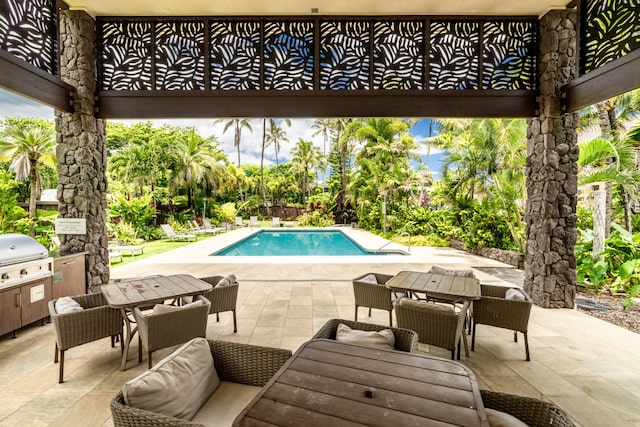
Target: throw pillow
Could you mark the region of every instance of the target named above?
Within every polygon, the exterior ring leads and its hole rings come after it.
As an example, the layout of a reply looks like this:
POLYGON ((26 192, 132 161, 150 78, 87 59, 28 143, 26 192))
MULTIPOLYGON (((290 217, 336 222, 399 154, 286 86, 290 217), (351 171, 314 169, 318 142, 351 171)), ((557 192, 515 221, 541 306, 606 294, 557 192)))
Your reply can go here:
POLYGON ((453 306, 446 305, 426 302, 418 301, 408 298, 404 298, 400 300, 400 305, 406 306, 415 307, 422 309, 438 311, 455 313, 453 306))
POLYGON ((198 305, 202 305, 204 301, 199 300, 180 306, 175 306, 167 304, 155 304, 152 313, 154 315, 169 313, 175 311, 180 310, 198 305))
POLYGON ((57 314, 62 314, 79 311, 84 311, 83 307, 72 298, 68 296, 66 296, 58 299, 55 304, 55 309, 57 314))
POLYGON ((437 266, 433 266, 430 271, 431 274, 448 275, 475 278, 475 274, 474 274, 473 270, 469 270, 447 269, 437 266))
POLYGON ((343 323, 340 323, 337 328, 336 335, 336 341, 359 345, 369 347, 381 349, 389 349, 393 350, 395 347, 395 337, 391 329, 386 329, 379 331, 365 331, 351 328, 343 323))
POLYGON ((485 408, 490 427, 527 427, 529 426, 517 418, 507 413, 488 408, 485 408))
POLYGON ((367 283, 374 284, 378 284, 378 282, 376 276, 372 273, 370 273, 364 276, 359 279, 356 279, 357 281, 367 283))
POLYGON ((505 298, 506 299, 520 301, 527 301, 527 297, 523 290, 522 290, 518 288, 510 288, 506 291, 505 298))
POLYGON ((206 401, 217 388, 220 382, 216 372, 208 341, 203 338, 194 338, 180 347, 153 367, 135 378, 125 383, 123 387, 123 393, 126 404, 133 407, 187 420, 191 420, 206 401))

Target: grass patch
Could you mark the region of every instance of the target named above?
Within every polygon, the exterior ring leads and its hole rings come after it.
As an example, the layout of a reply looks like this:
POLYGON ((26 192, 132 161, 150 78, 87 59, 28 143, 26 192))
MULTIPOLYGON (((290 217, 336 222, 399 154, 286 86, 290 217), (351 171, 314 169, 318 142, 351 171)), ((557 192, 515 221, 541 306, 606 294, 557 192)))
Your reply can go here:
POLYGON ((160 240, 156 240, 143 243, 144 249, 144 253, 133 256, 130 256, 128 251, 123 252, 123 261, 110 262, 110 269, 116 269, 121 266, 129 264, 129 263, 141 260, 157 254, 181 247, 194 242, 180 241, 160 240))

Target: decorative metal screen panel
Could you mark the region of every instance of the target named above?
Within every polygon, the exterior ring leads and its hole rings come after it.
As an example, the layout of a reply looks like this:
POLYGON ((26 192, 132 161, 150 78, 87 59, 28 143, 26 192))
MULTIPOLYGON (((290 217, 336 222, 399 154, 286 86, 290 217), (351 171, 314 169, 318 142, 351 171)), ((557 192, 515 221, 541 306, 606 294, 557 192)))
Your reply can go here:
POLYGON ((210 32, 211 46, 210 51, 211 67, 210 71, 211 89, 232 90, 239 90, 260 89, 260 23, 256 21, 252 22, 222 21, 210 23, 210 32))
POLYGON ((365 21, 325 21, 320 24, 320 89, 344 90, 369 89, 370 57, 370 23, 365 21))
POLYGON ((582 58, 581 65, 581 74, 587 73, 640 48, 640 1, 636 0, 582 0, 581 7, 581 54, 582 58))
POLYGON ((480 86, 478 82, 479 66, 480 38, 480 22, 455 21, 431 21, 430 27, 430 41, 429 62, 430 66, 429 79, 429 89, 453 90, 476 89, 480 86))
POLYGON ((386 89, 399 90, 422 89, 424 85, 424 44, 425 40, 424 27, 424 21, 383 21, 374 23, 373 85, 373 89, 386 89))
POLYGON ((188 17, 190 18, 98 19, 101 90, 215 90, 236 91, 259 90, 295 91, 304 90, 479 90, 536 90, 536 41, 538 27, 536 18, 488 18, 484 19, 424 17, 407 19, 394 17, 350 18, 224 18, 188 17))
POLYGON ((270 21, 264 23, 264 88, 278 90, 300 90, 313 89, 314 49, 314 36, 313 21, 270 21))
POLYGON ((55 4, 55 0, 0 0, 0 48, 44 71, 52 75, 57 75, 57 18, 55 4))
POLYGON ((482 89, 514 90, 535 90, 536 72, 535 54, 536 44, 536 29, 532 22, 501 22, 484 22, 483 27, 483 64, 482 89))
POLYGON ((204 72, 205 63, 204 46, 204 22, 200 21, 172 22, 157 22, 155 28, 155 90, 201 90, 205 89, 204 72))
POLYGON ((101 86, 103 90, 149 90, 153 88, 151 80, 152 36, 152 22, 126 22, 116 21, 114 22, 104 22, 102 27, 101 44, 101 86))

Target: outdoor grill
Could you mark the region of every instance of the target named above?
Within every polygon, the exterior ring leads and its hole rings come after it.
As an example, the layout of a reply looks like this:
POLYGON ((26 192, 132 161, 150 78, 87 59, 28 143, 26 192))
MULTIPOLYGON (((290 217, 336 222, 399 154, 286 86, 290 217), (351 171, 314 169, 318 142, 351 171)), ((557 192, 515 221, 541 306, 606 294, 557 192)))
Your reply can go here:
POLYGON ((41 244, 33 238, 22 234, 5 234, 0 236, 0 289, 8 288, 17 285, 21 285, 45 277, 52 276, 53 272, 53 258, 48 256, 48 250, 41 244))

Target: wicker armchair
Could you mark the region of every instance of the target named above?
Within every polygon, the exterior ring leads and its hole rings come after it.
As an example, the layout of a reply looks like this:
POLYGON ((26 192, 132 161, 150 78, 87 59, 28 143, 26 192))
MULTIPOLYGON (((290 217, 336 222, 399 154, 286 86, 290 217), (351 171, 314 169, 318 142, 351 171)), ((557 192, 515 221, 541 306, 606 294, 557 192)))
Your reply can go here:
POLYGON ((233 312, 234 333, 237 333, 237 323, 236 312, 237 298, 239 286, 237 282, 226 286, 216 286, 223 277, 221 276, 210 276, 206 277, 201 277, 200 279, 212 285, 214 288, 202 295, 210 301, 211 305, 209 313, 211 314, 216 313, 216 321, 219 322, 219 313, 229 311, 233 312))
POLYGON ((395 338, 395 350, 410 352, 414 352, 416 347, 418 338, 416 333, 410 330, 366 323, 358 322, 342 319, 331 319, 324 324, 311 339, 328 339, 335 340, 337 328, 340 323, 343 323, 353 329, 368 331, 380 331, 384 329, 390 329, 393 331, 395 338))
POLYGON ((532 303, 528 296, 526 301, 508 300, 504 298, 509 287, 486 285, 481 285, 481 299, 473 302, 473 310, 472 317, 473 321, 472 342, 472 351, 474 350, 475 344, 475 334, 477 324, 484 324, 501 328, 509 329, 514 331, 514 341, 517 342, 517 332, 522 332, 524 337, 526 356, 526 360, 530 362, 530 355, 528 343, 528 325, 532 303))
POLYGON ((56 312, 55 304, 57 300, 48 301, 48 308, 56 337, 54 363, 59 363, 59 383, 63 383, 64 369, 64 354, 67 349, 107 337, 111 337, 111 346, 114 346, 114 337, 119 335, 122 347, 123 320, 120 311, 108 306, 101 292, 71 297, 82 306, 84 310, 60 314, 56 312))
MULTIPOLYGON (((266 347, 237 343, 209 340, 210 349, 213 356, 216 372, 221 381, 226 381, 260 387, 264 386, 269 380, 292 355, 290 350, 266 347)), ((123 394, 119 392, 111 403, 112 418, 115 427, 144 426, 202 426, 188 421, 136 408, 126 405, 123 394)))
MULTIPOLYGON (((455 357, 457 347, 457 358, 460 359, 460 343, 464 341, 465 352, 468 357, 466 336, 463 332, 467 310, 471 304, 467 300, 459 311, 451 309, 449 312, 401 304, 396 305, 396 315, 399 327, 412 330, 417 333, 419 342, 440 347, 445 348, 451 351, 451 360, 455 357)), ((421 303, 426 306, 434 303, 421 303)))
POLYGON ((538 399, 527 397, 490 391, 486 390, 481 390, 482 399, 485 407, 510 414, 522 421, 530 427, 574 427, 574 425, 563 411, 552 404, 538 399))
POLYGON ((372 308, 389 311, 389 325, 392 326, 392 311, 394 307, 393 302, 401 296, 383 285, 394 276, 380 273, 368 273, 352 280, 355 303, 355 315, 354 320, 358 321, 358 307, 369 307, 369 317, 370 317, 372 308), (361 280, 370 274, 374 275, 376 279, 376 284, 361 280))
POLYGON ((133 314, 138 326, 139 348, 139 362, 142 362, 142 348, 147 351, 149 369, 152 367, 152 353, 157 350, 186 342, 195 337, 206 337, 206 330, 210 304, 206 298, 199 296, 195 300, 201 300, 204 304, 178 308, 169 312, 160 314, 144 314, 140 308, 134 306, 133 314))

